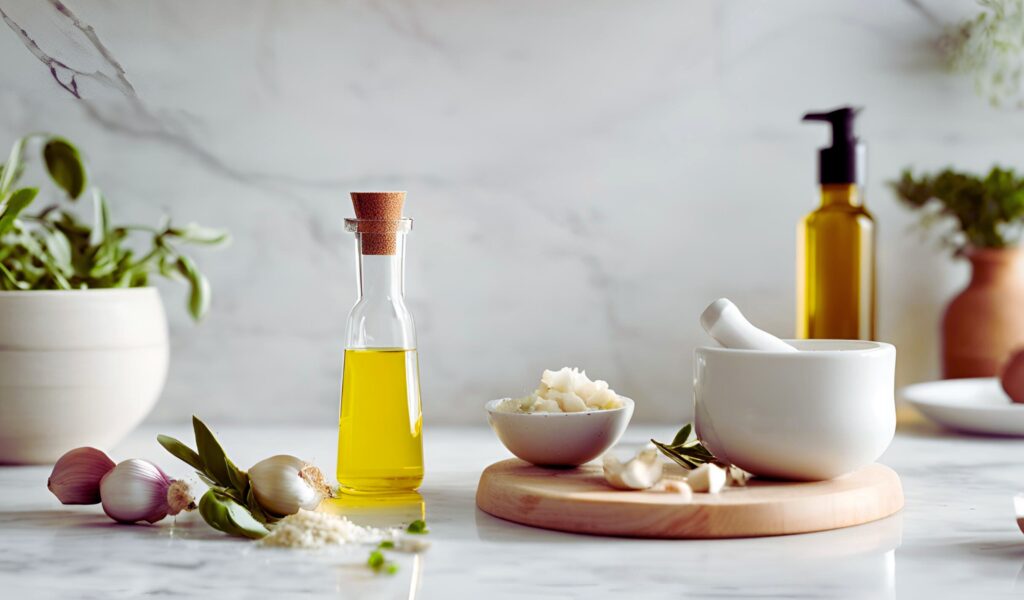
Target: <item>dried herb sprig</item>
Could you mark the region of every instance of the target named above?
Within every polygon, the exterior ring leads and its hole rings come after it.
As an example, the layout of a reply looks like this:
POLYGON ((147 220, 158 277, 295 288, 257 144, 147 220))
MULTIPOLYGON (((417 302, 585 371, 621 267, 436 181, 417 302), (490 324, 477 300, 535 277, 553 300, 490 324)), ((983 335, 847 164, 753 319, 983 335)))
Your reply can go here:
POLYGON ((684 468, 690 470, 694 469, 705 463, 714 463, 718 460, 699 442, 694 433, 692 423, 688 423, 679 430, 671 443, 667 444, 651 439, 652 443, 666 456, 684 468))

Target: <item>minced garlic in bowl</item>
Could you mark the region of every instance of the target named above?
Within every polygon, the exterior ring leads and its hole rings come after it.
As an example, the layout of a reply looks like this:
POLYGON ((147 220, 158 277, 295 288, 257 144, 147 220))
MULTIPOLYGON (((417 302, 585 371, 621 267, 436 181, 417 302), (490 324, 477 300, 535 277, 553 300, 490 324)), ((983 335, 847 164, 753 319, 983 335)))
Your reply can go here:
POLYGON ((621 397, 603 380, 590 380, 585 372, 575 368, 564 367, 558 371, 545 370, 542 375, 540 385, 532 394, 519 398, 507 398, 500 401, 495 408, 498 412, 511 413, 569 413, 622 408, 623 404, 621 397))

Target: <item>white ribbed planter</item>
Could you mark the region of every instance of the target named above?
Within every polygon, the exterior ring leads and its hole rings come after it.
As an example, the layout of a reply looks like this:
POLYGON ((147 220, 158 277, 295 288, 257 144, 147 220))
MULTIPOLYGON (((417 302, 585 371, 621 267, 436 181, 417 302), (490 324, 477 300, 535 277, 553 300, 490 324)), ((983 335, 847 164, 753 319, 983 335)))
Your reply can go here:
POLYGON ((65 291, 0 291, 0 464, 51 463, 68 450, 85 444, 106 450, 129 433, 153 408, 164 386, 168 363, 168 337, 166 315, 158 292, 153 288, 65 291))

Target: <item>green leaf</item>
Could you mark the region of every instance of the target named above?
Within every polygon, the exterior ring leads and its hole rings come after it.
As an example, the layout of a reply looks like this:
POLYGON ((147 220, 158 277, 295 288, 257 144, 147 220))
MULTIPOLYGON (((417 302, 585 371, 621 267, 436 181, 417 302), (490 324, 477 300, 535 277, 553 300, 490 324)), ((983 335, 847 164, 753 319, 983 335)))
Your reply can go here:
POLYGON ((7 268, 0 262, 0 275, 2 273, 5 284, 4 289, 13 290, 24 290, 29 289, 30 286, 25 282, 19 279, 7 268))
POLYGON ((106 200, 100 191, 97 188, 94 192, 94 221, 93 228, 90 235, 90 243, 95 246, 99 246, 105 243, 111 232, 111 228, 109 210, 106 200))
POLYGON ((71 199, 77 199, 85 189, 87 180, 86 172, 78 151, 70 142, 62 138, 51 138, 46 144, 43 151, 44 158, 47 169, 51 177, 57 185, 64 189, 71 199))
POLYGON ((3 171, 0 175, 0 198, 4 197, 10 190, 20 173, 23 164, 22 159, 25 144, 28 138, 27 136, 17 140, 13 145, 7 161, 4 165, 3 171))
POLYGON ((17 217, 35 198, 38 192, 38 188, 22 188, 13 192, 0 206, 0 235, 4 234, 12 228, 17 217))
POLYGON ((233 487, 239 492, 241 497, 245 497, 249 489, 250 482, 247 473, 239 469, 229 458, 225 456, 225 467, 230 481, 233 487))
POLYGON ((203 519, 213 528, 233 536, 244 537, 258 539, 267 535, 269 531, 263 524, 256 520, 250 512, 242 505, 216 488, 211 488, 202 497, 199 503, 199 512, 203 519))
POLYGON ((672 446, 682 445, 686 443, 690 440, 692 432, 692 424, 688 423, 679 430, 672 442, 672 446))
POLYGON ((198 270, 192 260, 182 255, 177 258, 177 268, 190 284, 190 291, 188 303, 188 309, 190 314, 195 321, 199 321, 205 314, 209 307, 210 297, 209 284, 207 280, 198 270))
POLYGON ((232 483, 228 472, 226 455, 222 447, 208 427, 197 417, 193 415, 193 425, 198 453, 203 463, 205 473, 210 476, 212 480, 222 487, 232 487, 232 483))
POLYGON ((685 469, 691 470, 699 466, 698 464, 666 445, 653 440, 650 441, 666 456, 678 464, 685 469))
POLYGON ((157 436, 157 441, 169 452, 174 456, 198 470, 203 470, 205 467, 201 458, 197 453, 185 444, 174 438, 162 434, 157 436))
POLYGON ((51 259, 52 264, 59 269, 60 274, 67 277, 71 276, 74 270, 72 263, 72 251, 70 243, 68 239, 60 230, 56 229, 40 228, 37 233, 43 238, 43 244, 51 259))
POLYGON ((191 243, 207 245, 221 245, 230 241, 230 234, 224 230, 204 227, 194 223, 190 223, 181 228, 170 228, 166 230, 168 234, 179 238, 183 241, 191 243))

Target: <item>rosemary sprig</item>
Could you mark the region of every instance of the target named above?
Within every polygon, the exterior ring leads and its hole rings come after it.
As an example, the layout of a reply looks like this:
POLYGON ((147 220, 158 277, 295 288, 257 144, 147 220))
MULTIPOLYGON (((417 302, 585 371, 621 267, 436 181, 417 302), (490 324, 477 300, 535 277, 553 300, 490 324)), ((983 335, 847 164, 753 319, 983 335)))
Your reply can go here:
POLYGON ((684 468, 690 470, 694 469, 705 463, 714 463, 718 461, 700 442, 695 436, 692 423, 688 423, 680 429, 670 444, 665 444, 652 439, 652 443, 666 456, 684 468))

